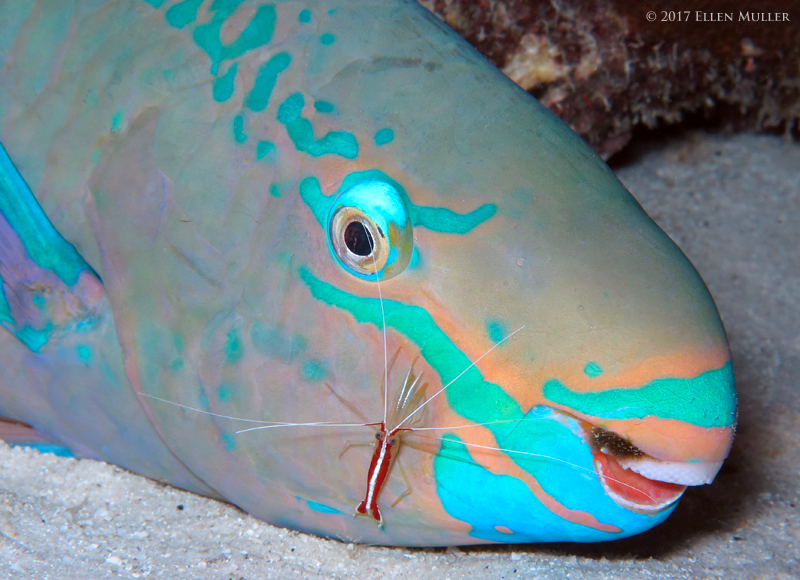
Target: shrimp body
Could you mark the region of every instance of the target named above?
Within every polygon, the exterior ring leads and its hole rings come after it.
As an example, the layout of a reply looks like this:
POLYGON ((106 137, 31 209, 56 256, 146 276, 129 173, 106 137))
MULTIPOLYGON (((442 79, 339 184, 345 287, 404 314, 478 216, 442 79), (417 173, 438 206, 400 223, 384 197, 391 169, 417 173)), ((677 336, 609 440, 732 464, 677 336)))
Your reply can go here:
POLYGON ((379 429, 376 433, 376 440, 375 447, 368 470, 366 495, 356 508, 356 514, 370 515, 383 527, 383 519, 378 504, 379 495, 391 469, 392 465, 396 458, 396 454, 399 449, 400 438, 399 434, 403 431, 409 431, 410 429, 397 428, 388 432, 384 423, 379 423, 379 429))

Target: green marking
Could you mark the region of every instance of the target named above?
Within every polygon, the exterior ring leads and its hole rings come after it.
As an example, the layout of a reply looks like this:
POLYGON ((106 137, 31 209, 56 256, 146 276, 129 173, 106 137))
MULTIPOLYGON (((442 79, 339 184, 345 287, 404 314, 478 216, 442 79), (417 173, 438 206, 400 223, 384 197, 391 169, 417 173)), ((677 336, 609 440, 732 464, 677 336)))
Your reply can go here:
POLYGON ((299 191, 303 200, 310 208, 322 227, 326 228, 327 215, 331 204, 338 195, 362 180, 382 181, 394 187, 400 194, 409 209, 409 213, 414 226, 426 227, 431 230, 443 233, 465 234, 494 215, 497 209, 495 204, 486 204, 467 214, 460 214, 445 208, 433 208, 417 206, 412 203, 403 187, 397 182, 380 170, 373 169, 364 171, 352 173, 345 177, 336 194, 327 197, 322 193, 318 180, 313 177, 309 177, 300 182, 299 191))
POLYGON ((10 330, 14 323, 15 322, 11 313, 10 306, 5 295, 3 279, 0 276, 0 324, 1 324, 10 330))
POLYGON ((336 40, 336 36, 330 33, 325 33, 320 36, 320 42, 324 45, 329 45, 333 44, 336 40))
POLYGON ((279 108, 277 117, 279 121, 285 125, 288 133, 298 151, 304 152, 316 157, 327 154, 335 154, 350 159, 355 159, 358 155, 358 145, 355 136, 349 132, 331 131, 319 140, 314 140, 312 123, 301 116, 305 98, 299 93, 294 93, 285 100, 279 108))
POLYGON ((325 229, 325 221, 333 196, 326 196, 322 193, 319 181, 314 177, 308 177, 300 183, 298 189, 302 199, 312 211, 320 225, 325 229))
POLYGON ((176 372, 182 370, 184 367, 184 361, 182 357, 176 357, 172 362, 169 367, 172 371, 176 372))
POLYGON ((225 21, 233 14, 244 0, 214 0, 210 8, 213 15, 211 21, 195 28, 193 35, 195 41, 208 55, 212 62, 211 73, 216 76, 220 62, 225 60, 236 59, 250 50, 265 46, 271 41, 274 33, 276 17, 276 11, 274 5, 269 4, 260 6, 250 22, 240 34, 237 39, 227 45, 222 44, 220 36, 221 29, 225 21))
POLYGON ((41 268, 52 270, 68 286, 75 285, 81 272, 90 268, 72 245, 67 242, 52 225, 26 183, 11 160, 1 143, 0 146, 0 211, 6 220, 19 237, 29 257, 41 268))
POLYGON ((92 154, 91 159, 92 164, 96 164, 102 151, 103 150, 99 149, 92 154))
POLYGON ((236 448, 235 436, 232 434, 222 434, 221 438, 224 447, 227 451, 231 451, 236 448))
MULTIPOLYGON (((443 384, 447 384, 459 377, 445 392, 452 408, 467 419, 480 423, 502 420, 511 421, 488 426, 497 436, 514 429, 513 421, 522 419, 524 415, 517 402, 497 385, 484 380, 479 370, 474 366, 470 367, 471 361, 438 326, 427 311, 420 307, 383 299, 386 325, 397 330, 420 348, 420 353, 439 375, 443 384)), ((358 322, 374 324, 378 328, 382 327, 381 303, 378 299, 357 297, 324 282, 315 277, 308 268, 302 266, 299 270, 301 278, 309 288, 313 296, 324 303, 350 312, 358 322)))
POLYGON ((275 55, 260 67, 253 88, 247 96, 244 104, 253 111, 261 111, 267 107, 269 99, 277 81, 278 75, 288 67, 291 62, 291 57, 286 51, 275 55))
POLYGON ((328 113, 332 113, 335 109, 333 104, 327 101, 321 100, 317 100, 314 104, 315 109, 320 113, 326 114, 328 113))
POLYGON ((308 23, 311 21, 312 17, 310 11, 306 9, 300 11, 298 18, 299 22, 304 23, 308 23))
POLYGON ((495 215, 498 207, 494 204, 485 204, 467 214, 458 214, 450 209, 429 207, 411 206, 411 216, 413 224, 422 226, 437 232, 457 234, 465 234, 495 215))
POLYGON ((394 137, 394 131, 390 128, 385 128, 378 131, 375 135, 374 139, 377 146, 381 146, 389 143, 393 141, 394 137))
POLYGON ((241 113, 234 118, 233 127, 234 138, 237 143, 242 143, 247 140, 247 136, 244 130, 244 118, 241 113))
POLYGON ((500 321, 494 320, 488 320, 486 324, 487 328, 487 333, 491 341, 496 344, 503 340, 508 334, 507 328, 500 321))
POLYGON ((90 347, 86 345, 78 345, 77 350, 78 354, 82 361, 88 362, 92 355, 92 351, 90 347))
POLYGON ((421 254, 415 246, 412 253, 411 259, 407 268, 407 269, 412 270, 418 269, 422 263, 422 259, 421 254))
POLYGON ((84 100, 84 104, 89 108, 92 108, 98 104, 99 98, 95 88, 90 88, 87 92, 86 96, 84 100))
POLYGON ((258 351, 269 356, 277 358, 282 362, 286 364, 292 363, 295 359, 300 350, 294 340, 284 329, 277 327, 273 328, 262 325, 259 321, 255 321, 252 325, 250 331, 250 337, 254 348, 258 351))
POLYGON ((185 343, 183 338, 180 334, 173 332, 173 341, 177 352, 182 353, 184 349, 185 343))
POLYGON ((216 102, 224 102, 231 98, 235 89, 235 80, 238 70, 238 63, 233 63, 224 75, 214 80, 213 85, 213 97, 216 102))
POLYGON ((256 159, 261 160, 269 153, 275 149, 274 144, 268 141, 261 141, 257 144, 256 151, 256 159))
POLYGON ((603 372, 601 367, 597 363, 593 362, 588 362, 584 368, 584 374, 591 378, 599 377, 603 372))
POLYGON ((225 383, 221 383, 218 388, 218 396, 220 401, 225 402, 229 401, 233 397, 235 390, 233 387, 225 383))
POLYGON ((281 197, 281 195, 278 187, 277 184, 273 183, 270 186, 269 190, 270 194, 274 197, 281 197))
POLYGON ((122 121, 124 120, 124 115, 123 111, 118 111, 114 116, 112 120, 111 132, 118 132, 122 125, 122 121))
POLYGON ((580 393, 572 391, 555 378, 545 383, 543 393, 546 398, 555 403, 566 406, 591 416, 609 419, 641 419, 651 415, 664 419, 675 419, 703 427, 727 427, 733 424, 736 418, 736 402, 732 366, 729 362, 720 368, 689 379, 667 378, 657 379, 640 388, 617 388, 600 392, 580 393), (686 397, 677 397, 675 393, 686 393, 686 397))
POLYGON ((311 359, 307 359, 303 364, 301 374, 304 379, 308 381, 317 382, 322 380, 330 373, 319 363, 311 359))
POLYGON ((242 342, 238 335, 238 329, 234 328, 227 335, 224 350, 226 357, 226 361, 228 365, 233 365, 239 362, 243 355, 243 347, 242 342))
POLYGON ((307 502, 310 508, 318 512, 330 514, 341 514, 342 512, 336 509, 326 505, 314 501, 308 500, 307 502))
POLYGON ((198 9, 204 0, 185 0, 174 5, 166 11, 166 19, 169 24, 179 29, 184 27, 195 20, 197 17, 198 9))

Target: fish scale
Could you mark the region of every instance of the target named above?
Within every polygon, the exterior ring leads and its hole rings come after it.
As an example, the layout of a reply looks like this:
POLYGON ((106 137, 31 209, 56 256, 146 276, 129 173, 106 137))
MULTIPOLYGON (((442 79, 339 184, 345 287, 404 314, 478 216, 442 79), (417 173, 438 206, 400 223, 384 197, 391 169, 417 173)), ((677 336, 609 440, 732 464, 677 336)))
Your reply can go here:
POLYGON ((670 514, 686 485, 711 482, 729 449, 736 420, 736 398, 726 338, 713 301, 695 269, 578 136, 414 1, 87 0, 69 3, 41 0, 32 3, 0 2, 0 140, 3 146, 0 167, 0 325, 0 416, 22 422, 76 452, 236 505, 268 522, 342 540, 391 545, 430 546, 494 542, 603 541, 649 530, 670 514), (389 470, 369 495, 378 517, 352 515, 364 497, 371 453, 372 424, 382 424, 412 367, 426 380, 426 410, 408 424, 389 470))

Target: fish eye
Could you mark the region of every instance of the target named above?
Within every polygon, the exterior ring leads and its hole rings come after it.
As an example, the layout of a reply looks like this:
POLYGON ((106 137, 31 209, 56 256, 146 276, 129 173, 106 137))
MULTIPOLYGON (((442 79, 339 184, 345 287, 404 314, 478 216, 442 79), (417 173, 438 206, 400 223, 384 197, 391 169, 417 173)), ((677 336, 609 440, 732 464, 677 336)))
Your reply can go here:
POLYGON ((396 445, 397 443, 397 437, 392 437, 389 442, 389 445, 392 446, 396 445))
POLYGON ((329 241, 332 253, 341 265, 353 275, 366 280, 374 279, 377 272, 382 280, 391 278, 404 270, 410 261, 413 250, 413 233, 411 221, 403 198, 393 186, 383 181, 366 180, 357 183, 340 193, 332 206, 329 219, 329 241))
POLYGON ((381 441, 383 438, 383 433, 379 431, 375 433, 375 438, 379 441, 381 441))

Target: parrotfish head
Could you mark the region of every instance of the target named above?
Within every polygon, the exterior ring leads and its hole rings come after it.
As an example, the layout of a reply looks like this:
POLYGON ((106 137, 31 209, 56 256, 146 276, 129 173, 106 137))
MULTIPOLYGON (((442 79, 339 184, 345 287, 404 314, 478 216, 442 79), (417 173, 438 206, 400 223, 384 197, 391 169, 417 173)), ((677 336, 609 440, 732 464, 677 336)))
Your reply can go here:
MULTIPOLYGON (((183 83, 162 107, 159 75, 129 75, 151 92, 102 153, 90 181, 93 232, 100 249, 87 253, 109 292, 129 378, 137 392, 214 413, 205 415, 142 398, 160 434, 180 460, 219 494, 266 521, 353 541, 410 545, 618 539, 648 529, 666 518, 686 486, 711 482, 729 450, 736 418, 736 401, 725 331, 700 275, 599 159, 570 129, 412 1, 300 12, 294 2, 274 5, 274 39, 295 39, 302 51, 262 46, 212 72, 201 94, 194 90, 206 71, 164 77, 183 83), (397 458, 379 493, 383 527, 351 515, 369 487, 371 423, 399 431, 397 458), (243 434, 230 417, 279 423, 243 434), (421 376, 420 390, 405 391, 409 378, 421 376), (399 20, 402 25, 379 29, 375 23, 399 20)), ((182 62, 194 54, 182 45, 164 50, 165 58, 182 62)), ((221 29, 216 20, 196 27, 195 41, 221 29)), ((192 48, 205 67, 205 45, 192 48)))

